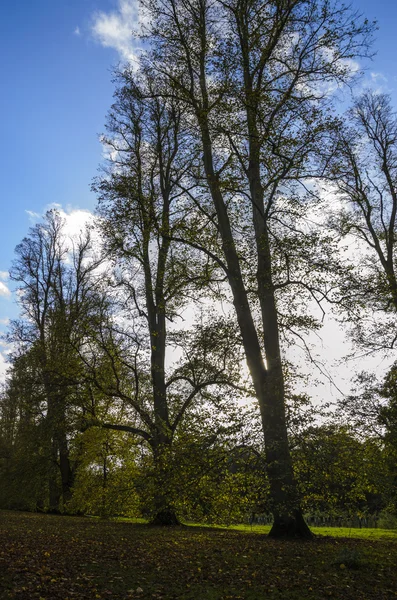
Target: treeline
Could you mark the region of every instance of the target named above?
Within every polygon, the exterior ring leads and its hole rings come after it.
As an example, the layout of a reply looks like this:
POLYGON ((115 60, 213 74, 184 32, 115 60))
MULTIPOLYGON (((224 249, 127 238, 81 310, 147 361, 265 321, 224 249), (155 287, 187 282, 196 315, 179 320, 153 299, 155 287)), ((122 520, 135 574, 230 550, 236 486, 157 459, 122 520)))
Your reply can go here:
POLYGON ((259 511, 273 514, 272 536, 312 536, 302 513, 351 511, 373 513, 394 505, 395 400, 393 370, 385 383, 361 379, 364 387, 342 407, 351 425, 319 425, 296 393, 299 376, 287 359, 289 346, 299 344, 309 352, 306 336, 320 328, 325 308, 331 306, 348 326, 355 346, 369 352, 393 351, 396 338, 397 284, 394 253, 397 206, 397 120, 387 96, 366 92, 342 118, 332 107, 333 92, 355 81, 354 59, 368 55, 374 25, 339 2, 311 0, 153 1, 142 6, 144 44, 136 63, 117 70, 115 98, 102 140, 109 158, 92 186, 99 197, 95 226, 72 239, 66 235, 60 214, 50 211, 17 248, 10 276, 16 283, 22 318, 12 323, 7 337, 13 349, 12 366, 1 400, 1 457, 2 505, 40 510, 145 515, 158 524, 177 524, 180 518, 232 521, 259 511), (359 438, 361 424, 379 425, 379 432, 359 438))
MULTIPOLYGON (((72 493, 67 501, 60 494, 62 486, 59 458, 51 456, 42 441, 43 424, 31 423, 30 427, 18 427, 12 443, 7 447, 2 437, 0 507, 8 509, 38 511, 56 510, 72 514, 96 515, 105 518, 120 516, 153 519, 156 514, 156 466, 152 456, 132 434, 91 427, 85 431, 76 431, 69 443, 69 458, 73 480, 72 493), (49 505, 49 484, 57 487, 59 501, 55 509, 49 505)), ((291 439, 292 455, 303 510, 311 525, 336 525, 396 527, 396 464, 397 448, 373 438, 361 441, 345 427, 334 425, 310 426, 291 439)), ((265 456, 260 444, 255 445, 251 436, 243 437, 241 428, 237 435, 214 435, 182 431, 168 454, 169 468, 166 485, 178 518, 185 521, 221 524, 269 522, 271 507, 265 464, 265 456)), ((257 415, 245 415, 251 426, 253 418, 259 426, 257 415)))

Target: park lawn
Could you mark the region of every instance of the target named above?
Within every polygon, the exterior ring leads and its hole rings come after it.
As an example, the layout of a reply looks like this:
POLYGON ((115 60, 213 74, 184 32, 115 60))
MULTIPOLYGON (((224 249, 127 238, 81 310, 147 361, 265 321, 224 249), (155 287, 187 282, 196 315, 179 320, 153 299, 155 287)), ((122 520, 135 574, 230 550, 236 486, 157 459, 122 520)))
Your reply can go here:
MULTIPOLYGON (((374 528, 361 528, 339 527, 316 527, 312 526, 311 531, 317 536, 352 538, 371 540, 375 540, 388 539, 397 541, 397 530, 374 528)), ((246 524, 232 525, 227 526, 223 525, 211 525, 193 522, 185 523, 190 527, 195 527, 228 530, 234 530, 249 533, 254 533, 267 535, 270 531, 272 525, 250 525, 246 524)), ((138 523, 147 523, 147 520, 136 518, 117 518, 116 520, 123 522, 138 523)))
MULTIPOLYGON (((311 531, 317 536, 328 536, 340 538, 352 538, 370 540, 385 540, 389 539, 397 542, 397 530, 393 530, 374 528, 361 528, 333 527, 311 527, 311 531)), ((270 530, 270 525, 233 525, 229 527, 240 532, 241 531, 263 534, 268 534, 270 530)))
POLYGON ((337 600, 379 600, 397 598, 397 539, 371 539, 318 537, 310 542, 276 541, 249 531, 216 528, 182 527, 167 529, 124 522, 105 522, 96 519, 0 511, 0 599, 34 600, 111 599, 129 599, 250 600, 323 600, 328 597, 337 600))

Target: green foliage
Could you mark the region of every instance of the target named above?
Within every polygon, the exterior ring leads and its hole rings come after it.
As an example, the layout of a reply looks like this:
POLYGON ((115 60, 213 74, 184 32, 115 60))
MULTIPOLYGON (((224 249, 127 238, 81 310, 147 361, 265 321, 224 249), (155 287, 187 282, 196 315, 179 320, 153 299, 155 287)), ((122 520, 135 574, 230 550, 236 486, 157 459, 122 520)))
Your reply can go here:
POLYGON ((48 479, 50 470, 53 466, 49 460, 46 431, 43 423, 38 416, 40 409, 40 399, 30 385, 32 375, 29 371, 27 361, 19 360, 25 371, 14 369, 0 396, 0 507, 21 510, 46 510, 48 506, 48 479))
POLYGON ((385 458, 385 452, 376 440, 360 441, 347 427, 330 426, 310 427, 298 437, 293 452, 295 471, 302 495, 304 510, 311 514, 336 515, 359 515, 378 513, 386 503, 390 484, 390 479, 385 458))
POLYGON ((0 458, 0 507, 15 510, 45 511, 48 507, 48 473, 50 466, 43 448, 37 445, 37 433, 32 430, 19 436, 12 448, 8 452, 7 457, 0 458))
POLYGON ((132 517, 139 515, 139 501, 135 486, 138 470, 137 461, 137 450, 135 446, 131 446, 130 441, 125 434, 103 430, 99 428, 90 428, 74 442, 78 448, 78 459, 79 463, 73 489, 73 496, 67 507, 68 512, 95 515, 105 518, 116 516, 132 517))

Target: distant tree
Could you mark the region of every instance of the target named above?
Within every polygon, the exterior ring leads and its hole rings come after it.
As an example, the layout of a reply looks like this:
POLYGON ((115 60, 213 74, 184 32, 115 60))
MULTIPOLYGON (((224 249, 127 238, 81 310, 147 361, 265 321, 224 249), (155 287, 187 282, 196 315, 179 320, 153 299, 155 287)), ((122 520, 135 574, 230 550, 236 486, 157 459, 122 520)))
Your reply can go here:
POLYGON ((388 505, 397 508, 397 473, 396 469, 397 447, 397 402, 396 365, 394 363, 381 381, 372 373, 361 373, 356 379, 356 386, 352 394, 340 402, 344 417, 347 416, 352 426, 362 439, 375 444, 382 448, 384 468, 388 470, 389 478, 388 505))
MULTIPOLYGON (((397 273, 396 269, 397 197, 397 116, 387 95, 368 91, 356 100, 346 119, 347 124, 338 130, 332 157, 329 163, 329 176, 338 194, 340 206, 333 214, 330 224, 350 247, 350 252, 344 255, 344 269, 338 290, 335 294, 343 319, 350 326, 353 342, 364 353, 382 352, 388 354, 395 349, 397 337, 397 273)), ((386 453, 392 451, 396 428, 394 403, 395 369, 393 365, 382 383, 375 373, 360 373, 356 379, 356 389, 340 403, 344 413, 355 426, 358 433, 381 441, 386 453)), ((389 466, 394 462, 388 458, 389 466)))
POLYGON ((97 302, 94 272, 101 262, 94 258, 90 234, 88 231, 76 240, 67 240, 62 219, 57 211, 46 212, 44 219, 30 230, 29 234, 16 248, 16 258, 10 272, 11 277, 18 285, 18 298, 22 318, 12 322, 8 338, 15 346, 14 375, 24 382, 24 397, 17 400, 41 427, 42 435, 46 437, 45 452, 48 463, 49 510, 56 511, 60 510, 60 498, 64 508, 71 497, 74 473, 69 454, 69 439, 74 430, 75 413, 79 406, 79 395, 81 363, 75 350, 86 333, 88 318, 97 302), (34 405, 28 406, 29 395, 34 400, 34 405))
POLYGON ((26 356, 20 356, 14 363, 8 374, 0 399, 0 506, 4 508, 30 510, 43 509, 48 501, 48 482, 50 466, 45 456, 45 448, 46 444, 41 411, 42 399, 39 395, 37 386, 32 385, 35 375, 34 369, 26 356))
POLYGON ((336 188, 342 207, 334 215, 331 222, 345 241, 350 241, 351 251, 345 261, 344 281, 339 291, 338 300, 346 312, 352 327, 353 340, 365 351, 391 350, 395 347, 397 336, 397 319, 396 223, 397 211, 397 116, 387 95, 368 91, 356 100, 346 119, 347 125, 339 130, 332 158, 329 163, 331 169, 330 178, 336 188))
POLYGON ((370 438, 384 440, 385 430, 385 425, 381 415, 387 403, 386 397, 382 392, 382 384, 378 379, 375 373, 361 372, 354 378, 352 393, 343 398, 339 402, 339 406, 341 410, 341 419, 348 419, 349 423, 354 427, 356 433, 361 439, 370 438))
POLYGON ((308 513, 335 516, 377 514, 388 504, 391 479, 388 471, 386 453, 377 439, 359 440, 352 431, 343 426, 330 425, 309 428, 300 435, 294 448, 293 453, 296 476, 301 490, 304 508, 308 513))
POLYGON ((387 403, 380 408, 378 420, 384 428, 384 436, 385 442, 389 444, 393 449, 396 457, 397 457, 397 364, 394 363, 385 378, 383 385, 380 389, 380 394, 387 403))

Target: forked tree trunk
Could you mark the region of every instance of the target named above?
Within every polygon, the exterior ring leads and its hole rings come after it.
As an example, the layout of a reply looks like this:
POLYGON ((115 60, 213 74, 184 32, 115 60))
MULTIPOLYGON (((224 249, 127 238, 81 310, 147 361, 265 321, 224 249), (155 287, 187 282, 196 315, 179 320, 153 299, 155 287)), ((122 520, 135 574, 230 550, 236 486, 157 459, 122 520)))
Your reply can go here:
POLYGON ((272 255, 270 245, 263 190, 260 177, 260 146, 255 117, 250 107, 254 106, 253 95, 249 95, 247 101, 247 119, 250 136, 249 149, 250 160, 249 162, 248 177, 252 202, 252 216, 255 235, 257 258, 257 282, 263 329, 263 342, 266 359, 266 375, 263 379, 263 394, 259 398, 265 442, 266 456, 274 523, 270 533, 271 537, 294 537, 309 538, 313 536, 302 515, 294 474, 288 439, 285 406, 285 387, 280 344, 280 334, 272 270, 272 255))
MULTIPOLYGON (((284 382, 279 347, 277 313, 275 307, 274 290, 267 285, 265 296, 261 301, 265 341, 266 356, 268 363, 265 367, 258 333, 253 318, 234 240, 230 222, 220 185, 219 179, 214 170, 211 138, 206 114, 204 110, 198 115, 201 131, 205 171, 211 194, 217 214, 223 249, 228 269, 227 273, 247 361, 261 412, 265 443, 267 470, 270 486, 270 499, 275 522, 270 534, 274 537, 294 537, 309 538, 313 536, 305 522, 299 506, 298 493, 294 479, 286 426, 284 396, 284 382)), ((265 274, 271 283, 271 265, 268 261, 265 274)), ((205 81, 202 81, 204 99, 206 94, 205 81)), ((260 267, 264 265, 258 264, 258 277, 260 277, 260 267)))

